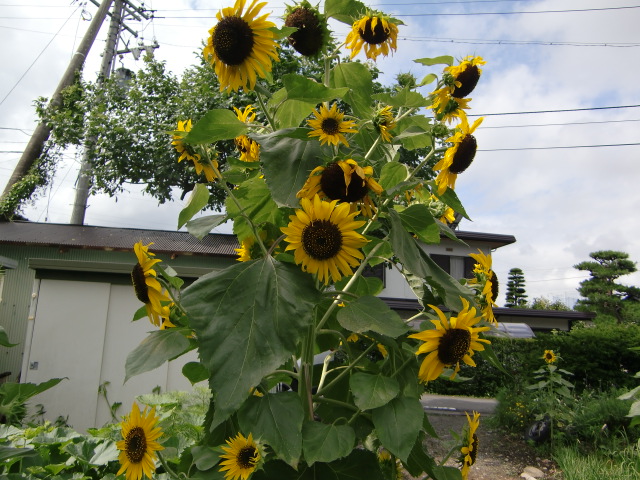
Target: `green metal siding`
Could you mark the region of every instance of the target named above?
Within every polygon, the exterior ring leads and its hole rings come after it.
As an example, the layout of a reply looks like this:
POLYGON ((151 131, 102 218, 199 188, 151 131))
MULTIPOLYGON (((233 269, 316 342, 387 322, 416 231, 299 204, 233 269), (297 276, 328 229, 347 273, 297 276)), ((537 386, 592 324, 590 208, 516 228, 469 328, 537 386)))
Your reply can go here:
MULTIPOLYGON (((83 249, 60 249, 49 247, 39 247, 12 245, 0 245, 0 256, 17 261, 17 268, 6 270, 0 308, 0 324, 6 331, 10 341, 18 344, 12 348, 0 347, 0 372, 12 372, 6 381, 18 381, 22 365, 22 360, 27 330, 27 322, 34 283, 37 271, 29 267, 29 259, 47 259, 103 263, 130 263, 132 267, 137 260, 133 251, 129 252, 83 249)), ((190 255, 184 255, 171 259, 164 255, 158 254, 158 258, 175 269, 194 267, 202 268, 221 269, 235 262, 233 258, 190 255)), ((110 276, 105 274, 105 281, 109 281, 110 276)))

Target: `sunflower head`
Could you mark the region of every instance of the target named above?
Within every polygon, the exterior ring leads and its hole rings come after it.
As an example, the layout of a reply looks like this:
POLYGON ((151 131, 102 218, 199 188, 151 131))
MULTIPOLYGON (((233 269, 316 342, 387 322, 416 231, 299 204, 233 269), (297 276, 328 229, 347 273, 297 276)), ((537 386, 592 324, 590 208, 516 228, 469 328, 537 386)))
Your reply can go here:
POLYGON ((278 61, 277 50, 274 34, 270 29, 276 27, 274 23, 267 20, 268 14, 260 16, 260 12, 265 3, 257 3, 259 0, 253 0, 245 10, 246 0, 236 0, 234 7, 228 7, 224 8, 216 14, 218 22, 209 32, 210 36, 203 50, 203 56, 214 68, 220 84, 220 91, 228 90, 235 91, 242 87, 246 89, 253 90, 258 77, 265 78, 272 69, 272 61, 278 61))
POLYGON ((432 104, 430 108, 433 109, 436 120, 450 123, 455 119, 460 117, 464 110, 469 108, 468 103, 472 100, 469 98, 456 98, 452 96, 454 88, 446 85, 445 86, 431 93, 432 104))
POLYGON ((169 318, 171 301, 170 298, 157 278, 157 272, 153 267, 162 260, 152 258, 156 255, 147 250, 152 243, 145 245, 138 241, 134 246, 134 251, 137 258, 137 262, 132 269, 131 276, 135 294, 138 299, 145 304, 147 314, 151 322, 157 326, 161 326, 164 320, 169 318))
POLYGON ((397 44, 398 26, 401 22, 376 11, 370 11, 354 22, 351 30, 346 39, 346 47, 351 50, 351 58, 355 57, 363 47, 367 58, 375 61, 379 54, 386 56, 397 49, 397 44))
POLYGON ((390 131, 396 126, 396 124, 391 106, 386 106, 378 109, 373 119, 373 124, 376 129, 380 135, 383 141, 390 142, 392 138, 390 131))
POLYGON ((558 357, 554 352, 553 350, 545 350, 543 356, 540 358, 544 359, 547 364, 551 364, 555 362, 558 358, 558 357))
POLYGON ((225 480, 236 480, 238 479, 247 480, 252 473, 258 468, 262 457, 260 451, 259 445, 253 440, 251 432, 246 438, 240 432, 236 437, 225 440, 227 444, 221 447, 225 454, 221 455, 220 472, 225 472, 225 480))
POLYGON ((158 419, 155 414, 155 407, 147 414, 147 408, 141 413, 138 405, 134 403, 130 415, 124 419, 121 425, 121 434, 123 439, 117 442, 116 446, 120 450, 119 459, 121 466, 117 474, 125 473, 127 480, 139 480, 144 475, 151 479, 155 469, 155 462, 157 458, 157 451, 164 449, 157 441, 162 435, 162 429, 157 425, 158 419))
POLYGON ((483 315, 487 321, 493 324, 497 324, 497 320, 493 312, 493 306, 495 306, 499 291, 499 286, 498 277, 492 269, 492 259, 490 254, 486 255, 479 249, 477 254, 469 254, 477 262, 473 268, 474 278, 469 280, 469 284, 476 287, 478 291, 476 299, 482 310, 483 315))
POLYGON ((200 155, 196 153, 193 147, 183 141, 184 137, 192 130, 192 119, 177 122, 177 129, 173 133, 172 145, 179 154, 178 163, 185 159, 195 162, 200 161, 200 155))
POLYGON ((337 146, 341 143, 348 147, 349 144, 344 135, 346 133, 357 133, 355 120, 344 120, 344 114, 336 108, 338 104, 334 103, 329 110, 324 103, 319 110, 313 110, 314 118, 310 119, 306 122, 313 130, 307 134, 311 137, 318 137, 322 145, 326 143, 337 146))
POLYGON ((427 205, 432 215, 436 218, 443 223, 447 224, 455 221, 455 214, 454 210, 445 203, 441 201, 434 195, 430 195, 430 197, 427 205))
POLYGON ((465 428, 465 433, 463 436, 465 442, 460 450, 461 454, 458 459, 461 465, 461 471, 463 479, 467 480, 470 467, 476 463, 479 443, 479 439, 477 433, 476 433, 479 426, 479 421, 480 413, 474 411, 472 419, 467 412, 465 412, 468 422, 467 426, 465 428))
POLYGON ((297 52, 304 56, 311 57, 316 57, 324 51, 329 39, 329 32, 327 24, 326 17, 319 12, 317 8, 312 6, 307 0, 305 0, 294 6, 287 6, 285 14, 285 26, 290 27, 294 27, 299 29, 288 37, 288 41, 297 52))
POLYGON ((359 249, 367 243, 367 239, 355 230, 364 225, 365 221, 357 221, 353 219, 359 212, 350 212, 349 203, 338 204, 337 199, 330 202, 320 200, 320 196, 316 195, 311 199, 301 198, 301 209, 296 210, 295 215, 290 216, 290 222, 287 227, 282 227, 281 231, 286 235, 285 240, 288 244, 285 250, 294 250, 294 257, 296 264, 302 264, 302 270, 313 274, 317 274, 319 281, 327 284, 331 281, 335 282, 353 273, 352 268, 359 265, 364 256, 359 249))
POLYGON ((484 350, 484 343, 491 343, 487 340, 479 337, 479 333, 488 330, 488 326, 476 326, 482 317, 477 315, 475 307, 471 307, 466 299, 461 299, 464 308, 455 316, 447 317, 437 306, 429 305, 436 313, 439 319, 431 321, 435 327, 409 336, 425 342, 418 349, 416 354, 427 354, 422 363, 418 375, 421 381, 426 382, 434 380, 443 372, 445 367, 453 367, 451 378, 455 377, 460 368, 460 361, 471 366, 477 366, 472 358, 474 352, 484 350))
POLYGON ((452 88, 451 96, 455 98, 463 98, 468 96, 475 88, 480 78, 482 71, 479 65, 487 64, 481 57, 467 56, 461 61, 459 65, 455 66, 446 67, 443 77, 444 83, 452 88))

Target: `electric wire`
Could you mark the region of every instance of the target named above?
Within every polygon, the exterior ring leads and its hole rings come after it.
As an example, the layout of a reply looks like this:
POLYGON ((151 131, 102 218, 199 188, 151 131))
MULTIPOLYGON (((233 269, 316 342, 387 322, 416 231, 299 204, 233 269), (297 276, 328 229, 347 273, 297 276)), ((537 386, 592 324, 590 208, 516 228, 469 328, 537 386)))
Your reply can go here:
POLYGON ((612 106, 590 107, 581 108, 563 109, 557 109, 543 110, 533 111, 511 112, 494 113, 474 114, 467 114, 467 117, 480 117, 493 116, 514 115, 529 114, 552 113, 569 112, 588 111, 603 110, 612 109, 635 108, 640 107, 640 105, 622 105, 620 106, 612 106))
POLYGON ((615 144, 607 144, 585 145, 561 146, 530 147, 501 148, 491 149, 477 149, 478 152, 482 151, 486 152, 507 151, 539 150, 566 149, 590 148, 609 147, 632 146, 636 146, 640 145, 640 143, 619 143, 615 144))

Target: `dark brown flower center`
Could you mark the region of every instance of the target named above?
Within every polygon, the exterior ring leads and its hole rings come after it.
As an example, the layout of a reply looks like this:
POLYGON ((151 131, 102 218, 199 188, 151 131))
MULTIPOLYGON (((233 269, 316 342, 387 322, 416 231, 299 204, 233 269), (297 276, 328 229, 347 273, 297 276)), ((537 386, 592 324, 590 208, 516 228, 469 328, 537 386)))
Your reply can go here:
POLYGON ((452 173, 459 174, 465 171, 471 164, 475 156, 477 149, 477 143, 475 138, 473 135, 467 134, 461 141, 458 146, 457 150, 453 157, 452 163, 449 169, 452 173))
POLYGON ((456 80, 461 83, 461 87, 455 87, 452 96, 458 98, 463 98, 469 95, 475 88, 479 80, 480 76, 480 71, 476 65, 468 65, 467 68, 458 74, 456 80))
POLYGON ((493 270, 491 270, 491 272, 489 280, 491 281, 491 285, 492 299, 494 302, 497 300, 499 292, 499 283, 498 278, 497 276, 493 270))
POLYGON ((328 165, 323 172, 321 176, 320 183, 322 190, 326 196, 332 200, 339 200, 345 202, 354 202, 362 199, 368 192, 368 188, 364 179, 354 172, 351 175, 351 180, 348 189, 346 185, 343 171, 339 164, 334 162, 328 165))
POLYGON ((250 469, 255 467, 256 463, 257 451, 255 447, 251 446, 246 446, 241 448, 236 457, 237 462, 239 466, 243 469, 250 469))
POLYGON ((315 12, 307 8, 302 7, 298 7, 289 14, 285 21, 285 26, 298 28, 299 29, 288 37, 289 42, 297 52, 305 56, 314 56, 318 54, 323 46, 323 31, 315 12))
POLYGON ((333 258, 340 252, 342 245, 342 235, 337 225, 328 220, 315 220, 305 227, 302 233, 302 243, 305 253, 315 260, 325 260, 333 258))
POLYGON ((254 44, 253 31, 247 22, 241 18, 236 16, 229 16, 222 19, 217 25, 213 33, 212 43, 217 57, 225 64, 231 66, 239 66, 251 55, 254 44))
POLYGON ((146 278, 142 267, 140 263, 136 263, 131 273, 132 281, 136 297, 144 304, 150 303, 148 292, 148 288, 146 282, 146 278))
POLYGON ((366 21, 364 29, 359 30, 360 37, 369 44, 375 45, 380 44, 384 42, 389 38, 390 34, 389 30, 383 27, 381 19, 378 18, 378 21, 374 29, 371 28, 372 20, 372 17, 366 21))
POLYGON ((440 339, 438 350, 438 357, 441 362, 446 365, 453 365, 462 360, 469 350, 471 342, 471 335, 468 329, 462 329, 454 328, 446 331, 440 339))
POLYGON ((147 446, 146 437, 144 431, 141 427, 135 427, 130 430, 125 439, 125 450, 128 460, 132 463, 140 463, 143 459, 147 450, 147 446))
POLYGON ((322 131, 327 135, 335 135, 339 133, 340 129, 340 124, 334 117, 329 117, 322 120, 321 127, 322 131))
POLYGON ((478 436, 474 433, 472 438, 471 447, 471 448, 468 455, 471 459, 471 461, 467 463, 469 466, 474 465, 477 459, 477 454, 479 442, 479 440, 478 436))

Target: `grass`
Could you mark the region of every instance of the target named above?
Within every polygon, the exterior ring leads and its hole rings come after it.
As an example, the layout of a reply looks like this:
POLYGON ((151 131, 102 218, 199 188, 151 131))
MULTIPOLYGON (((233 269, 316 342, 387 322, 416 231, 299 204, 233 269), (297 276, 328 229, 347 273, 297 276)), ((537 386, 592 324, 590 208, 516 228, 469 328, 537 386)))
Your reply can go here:
POLYGON ((630 446, 612 455, 605 455, 597 452, 586 454, 580 452, 577 447, 573 446, 560 447, 554 450, 554 458, 564 475, 564 480, 640 480, 640 445, 630 446))

